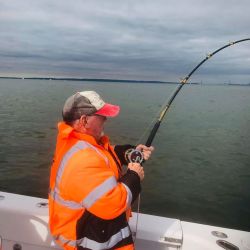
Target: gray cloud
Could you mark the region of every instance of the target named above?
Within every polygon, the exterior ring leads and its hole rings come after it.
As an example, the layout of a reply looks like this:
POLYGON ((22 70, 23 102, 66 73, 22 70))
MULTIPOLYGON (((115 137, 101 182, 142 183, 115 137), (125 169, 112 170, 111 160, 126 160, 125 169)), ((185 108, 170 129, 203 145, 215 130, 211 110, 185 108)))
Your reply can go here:
MULTIPOLYGON (((77 0, 70 2, 65 0, 57 1, 42 0, 38 1, 27 0, 21 1, 14 0, 10 1, 0 0, 0 59, 1 75, 79 77, 132 79, 153 80, 178 81, 180 77, 184 77, 205 55, 230 41, 250 37, 249 27, 250 19, 249 13, 250 5, 249 0, 234 1, 230 0, 216 0, 211 1, 199 0, 116 1, 85 1, 77 0)), ((217 55, 201 68, 192 79, 205 82, 227 81, 250 82, 250 41, 230 48, 217 55)))

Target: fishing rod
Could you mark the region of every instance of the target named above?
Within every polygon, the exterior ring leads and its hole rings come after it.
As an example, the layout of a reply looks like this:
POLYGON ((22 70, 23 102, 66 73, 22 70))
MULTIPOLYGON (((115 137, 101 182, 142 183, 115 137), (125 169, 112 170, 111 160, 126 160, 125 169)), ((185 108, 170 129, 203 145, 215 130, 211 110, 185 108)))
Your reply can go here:
MULTIPOLYGON (((163 108, 149 135, 145 145, 148 147, 150 147, 160 126, 162 121, 170 107, 175 98, 179 92, 193 74, 199 67, 213 56, 222 50, 233 45, 241 42, 248 41, 250 40, 250 38, 245 38, 247 39, 243 39, 232 42, 230 42, 226 45, 225 45, 220 48, 209 54, 199 63, 197 65, 185 78, 181 79, 181 80, 176 89, 172 95, 169 99, 167 103, 163 108)), ((142 163, 143 161, 143 156, 141 151, 135 149, 131 149, 127 151, 125 155, 126 159, 130 162, 135 162, 142 163)))

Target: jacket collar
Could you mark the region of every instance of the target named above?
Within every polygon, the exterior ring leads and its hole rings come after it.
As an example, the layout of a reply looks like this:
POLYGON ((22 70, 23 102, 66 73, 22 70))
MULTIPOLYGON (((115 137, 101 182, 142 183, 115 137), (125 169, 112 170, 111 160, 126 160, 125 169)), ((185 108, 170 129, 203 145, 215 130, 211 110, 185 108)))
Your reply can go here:
MULTIPOLYGON (((78 140, 82 140, 86 141, 95 146, 100 146, 100 144, 98 144, 94 137, 90 135, 81 133, 76 131, 69 125, 64 122, 59 122, 58 125, 59 136, 63 139, 67 139, 74 138, 78 140)), ((109 142, 109 138, 105 135, 101 137, 101 145, 106 149, 108 148, 109 142)))

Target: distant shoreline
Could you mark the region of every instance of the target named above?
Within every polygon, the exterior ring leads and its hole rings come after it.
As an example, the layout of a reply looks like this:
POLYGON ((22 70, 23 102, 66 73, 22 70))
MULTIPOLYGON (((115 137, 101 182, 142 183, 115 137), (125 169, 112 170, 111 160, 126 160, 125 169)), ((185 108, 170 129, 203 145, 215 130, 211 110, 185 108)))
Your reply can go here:
MULTIPOLYGON (((0 75, 0 79, 7 79, 34 80, 52 80, 71 81, 88 81, 97 82, 95 81, 102 82, 113 82, 132 83, 146 83, 173 84, 180 84, 180 82, 159 81, 155 81, 151 80, 150 81, 144 80, 134 80, 114 79, 102 79, 96 78, 98 79, 92 78, 67 78, 47 77, 1 77, 0 75)), ((246 86, 250 86, 250 83, 246 84, 223 83, 213 84, 197 82, 187 82, 187 84, 202 85, 221 85, 246 86)))
POLYGON ((88 78, 67 78, 49 77, 0 77, 0 79, 21 79, 38 80, 57 80, 74 81, 92 81, 109 82, 130 82, 147 83, 167 83, 174 84, 174 82, 156 81, 135 80, 114 79, 110 79, 88 78))

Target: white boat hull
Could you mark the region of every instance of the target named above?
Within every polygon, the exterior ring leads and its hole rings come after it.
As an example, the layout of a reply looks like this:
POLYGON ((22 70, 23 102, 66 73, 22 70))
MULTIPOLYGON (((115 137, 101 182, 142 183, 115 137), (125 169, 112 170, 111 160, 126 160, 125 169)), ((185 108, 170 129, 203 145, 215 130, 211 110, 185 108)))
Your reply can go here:
MULTIPOLYGON (((193 250, 197 249, 206 250, 220 250, 224 249, 216 243, 220 240, 228 242, 243 250, 250 250, 250 232, 223 228, 181 221, 176 219, 162 217, 143 214, 139 214, 138 225, 136 239, 136 250, 163 250, 172 249, 193 250), (228 238, 221 238, 223 235, 219 233, 224 233, 228 238), (213 231, 220 232, 215 236, 213 231)), ((47 200, 39 198, 0 192, 0 250, 11 250, 15 249, 32 250, 42 250, 61 249, 53 240, 49 232, 48 225, 48 211, 47 200)), ((136 232, 136 218, 137 214, 133 213, 133 216, 130 222, 132 232, 136 232)))

